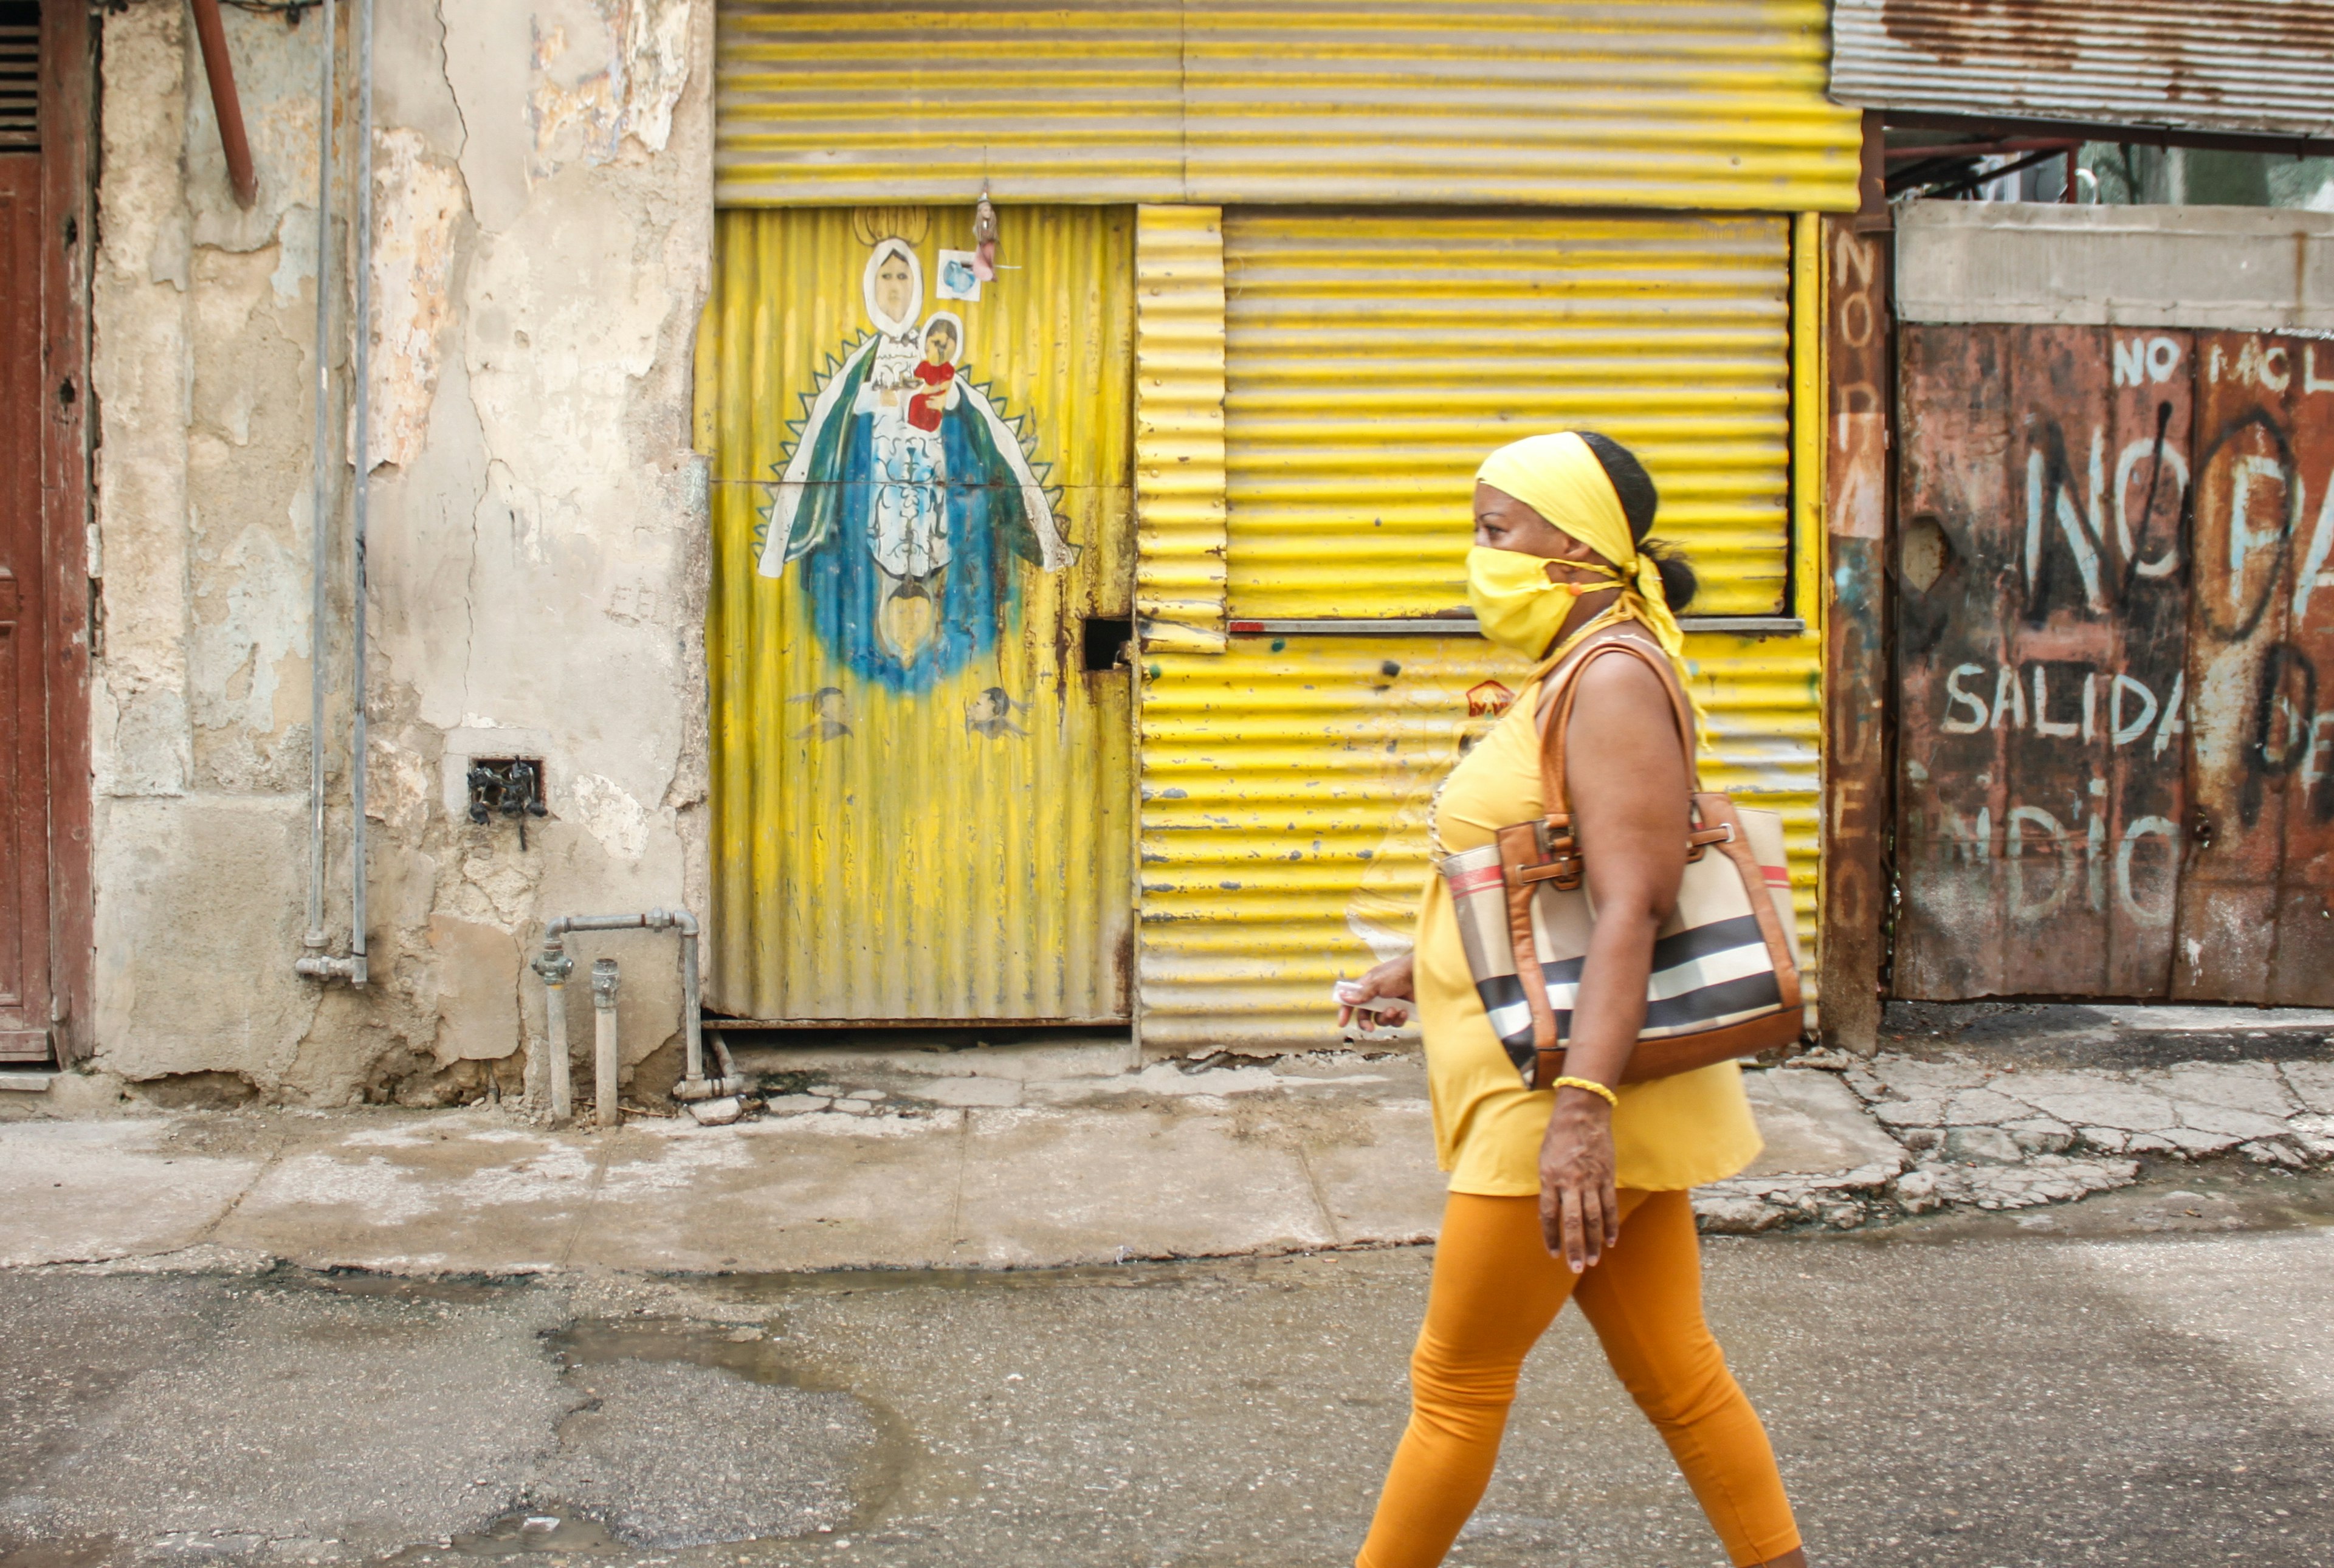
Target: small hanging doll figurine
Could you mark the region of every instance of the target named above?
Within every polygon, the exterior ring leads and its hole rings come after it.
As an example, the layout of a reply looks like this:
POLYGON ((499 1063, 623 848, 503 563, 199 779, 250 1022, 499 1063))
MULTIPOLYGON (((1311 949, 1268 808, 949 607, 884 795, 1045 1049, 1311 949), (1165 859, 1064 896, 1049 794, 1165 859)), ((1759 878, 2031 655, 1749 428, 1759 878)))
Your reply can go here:
POLYGON ((976 278, 982 283, 994 281, 997 268, 996 254, 999 234, 998 216, 985 188, 976 206, 973 229, 976 249, 973 265, 976 278))

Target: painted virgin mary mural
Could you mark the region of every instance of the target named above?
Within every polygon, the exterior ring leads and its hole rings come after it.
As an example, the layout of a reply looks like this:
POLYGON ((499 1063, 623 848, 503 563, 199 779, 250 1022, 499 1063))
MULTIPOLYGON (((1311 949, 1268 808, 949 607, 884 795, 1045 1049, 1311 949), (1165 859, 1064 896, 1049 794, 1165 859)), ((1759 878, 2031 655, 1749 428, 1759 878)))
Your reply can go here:
POLYGON ((1057 572, 1072 560, 1041 473, 1025 445, 1025 418, 1008 419, 967 369, 975 352, 960 316, 942 310, 923 320, 921 265, 907 240, 888 237, 873 245, 862 278, 862 298, 872 331, 848 347, 810 395, 769 508, 757 570, 767 578, 798 571, 815 631, 830 654, 858 674, 900 690, 925 690, 993 646, 1019 607, 1022 563, 1057 572))

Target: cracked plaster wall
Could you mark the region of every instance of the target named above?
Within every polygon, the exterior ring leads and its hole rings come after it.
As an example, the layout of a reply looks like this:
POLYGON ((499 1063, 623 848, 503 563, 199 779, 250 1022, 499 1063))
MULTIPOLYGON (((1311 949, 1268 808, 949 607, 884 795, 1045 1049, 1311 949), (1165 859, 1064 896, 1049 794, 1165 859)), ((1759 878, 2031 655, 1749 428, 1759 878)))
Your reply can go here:
MULTIPOLYGON (((711 225, 710 0, 377 0, 370 534, 371 988, 358 993, 295 977, 306 900, 319 22, 227 11, 228 37, 261 182, 253 211, 234 207, 191 25, 177 0, 137 0, 104 20, 99 264, 94 288, 98 548, 107 631, 95 695, 97 1067, 134 1080, 203 1070, 237 1073, 281 1101, 436 1100, 516 1085, 542 1008, 524 960, 549 915, 703 904, 705 477, 688 439, 691 341, 707 281, 711 225), (529 827, 470 825, 462 811, 468 759, 543 757, 552 816, 529 827)), ((326 476, 342 503, 333 531, 328 923, 338 952, 348 939, 348 496, 356 470, 346 450, 326 476)), ((585 938, 580 952, 622 957, 625 1054, 635 1062, 674 1037, 680 996, 670 938, 585 938)), ((333 278, 338 324, 325 348, 339 428, 347 430, 349 233, 340 231, 333 278)), ((337 130, 352 141, 355 101, 344 92, 337 130)))

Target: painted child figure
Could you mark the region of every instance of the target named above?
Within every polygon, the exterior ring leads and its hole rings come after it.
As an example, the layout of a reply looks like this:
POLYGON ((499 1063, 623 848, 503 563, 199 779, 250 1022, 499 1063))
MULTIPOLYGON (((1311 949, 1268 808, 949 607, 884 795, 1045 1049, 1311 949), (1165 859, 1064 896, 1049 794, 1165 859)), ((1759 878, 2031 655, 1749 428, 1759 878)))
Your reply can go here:
POLYGON ((912 373, 923 388, 910 393, 908 420, 913 428, 926 431, 938 431, 944 410, 955 407, 958 400, 955 380, 958 368, 954 361, 961 348, 961 330, 953 313, 937 312, 924 325, 924 360, 913 367, 912 373))

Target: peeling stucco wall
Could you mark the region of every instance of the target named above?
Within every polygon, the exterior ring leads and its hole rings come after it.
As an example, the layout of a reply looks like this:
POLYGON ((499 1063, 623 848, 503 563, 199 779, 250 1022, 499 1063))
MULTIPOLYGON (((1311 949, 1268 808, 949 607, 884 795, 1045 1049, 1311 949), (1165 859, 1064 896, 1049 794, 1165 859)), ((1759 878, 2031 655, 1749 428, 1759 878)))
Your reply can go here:
MULTIPOLYGON (((707 283, 711 223, 711 0, 377 0, 370 484, 368 747, 372 985, 359 992, 294 975, 306 919, 319 20, 227 11, 227 27, 261 183, 251 212, 233 205, 193 32, 179 0, 133 0, 103 22, 99 265, 94 284, 97 544, 106 632, 95 697, 97 1069, 130 1078, 226 1071, 283 1101, 434 1101, 515 1087, 541 1027, 540 992, 524 965, 548 916, 704 903, 706 478, 689 441, 691 343, 707 283), (464 777, 474 756, 544 758, 551 817, 527 825, 467 821, 464 777)), ((332 534, 327 926, 344 952, 349 916, 349 405, 351 234, 342 223, 329 278, 338 325, 323 347, 342 440, 325 477, 338 504, 332 534)), ((673 1040, 680 1002, 671 938, 641 935, 579 942, 625 960, 622 1029, 633 1062, 673 1040)), ((353 63, 343 27, 338 135, 354 140, 353 63)), ((336 202, 352 211, 352 153, 336 202)))

